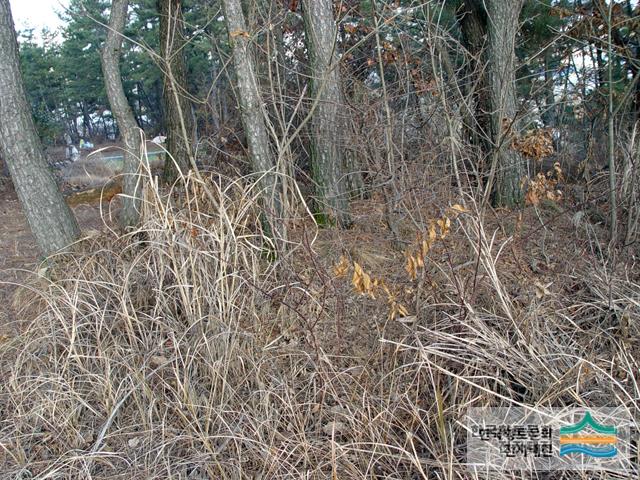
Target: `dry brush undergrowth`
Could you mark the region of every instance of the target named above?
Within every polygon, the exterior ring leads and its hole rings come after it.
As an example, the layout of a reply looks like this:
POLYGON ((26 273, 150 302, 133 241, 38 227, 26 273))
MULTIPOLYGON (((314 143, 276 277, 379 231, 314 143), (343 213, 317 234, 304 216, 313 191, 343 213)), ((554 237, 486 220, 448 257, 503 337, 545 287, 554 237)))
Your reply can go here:
POLYGON ((386 252, 372 261, 333 248, 324 256, 315 253, 315 230, 310 228, 278 260, 270 259, 251 183, 214 178, 203 183, 192 178, 170 195, 148 185, 142 226, 137 232, 89 235, 70 254, 54 258, 21 293, 25 333, 2 344, 1 430, 2 478, 193 478, 398 478, 475 478, 464 466, 466 433, 463 422, 467 407, 487 405, 625 405, 637 419, 640 390, 638 379, 640 294, 637 275, 621 262, 618 269, 607 269, 594 248, 578 255, 588 260, 564 269, 549 282, 550 273, 533 280, 510 273, 509 264, 517 255, 516 235, 508 235, 470 201, 427 220, 418 239, 431 239, 427 249, 418 241, 405 255, 386 252), (363 286, 363 281, 386 286, 383 296, 363 286))

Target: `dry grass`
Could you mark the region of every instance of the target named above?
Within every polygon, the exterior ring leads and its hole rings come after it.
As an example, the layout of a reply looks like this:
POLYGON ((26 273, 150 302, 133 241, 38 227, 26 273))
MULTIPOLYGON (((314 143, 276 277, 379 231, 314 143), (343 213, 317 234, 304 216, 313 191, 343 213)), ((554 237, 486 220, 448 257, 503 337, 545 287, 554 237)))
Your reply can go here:
MULTIPOLYGON (((299 240, 280 260, 269 261, 250 182, 214 179, 203 186, 191 178, 179 190, 168 195, 148 185, 142 226, 135 233, 95 235, 82 241, 71 254, 54 258, 23 308, 30 323, 22 335, 3 344, 0 437, 2 478, 184 479, 369 478, 475 478, 464 466, 466 433, 463 421, 467 407, 489 405, 623 405, 637 418, 639 404, 640 294, 637 270, 610 269, 598 258, 597 240, 581 233, 556 232, 556 245, 541 252, 547 272, 536 278, 544 284, 555 281, 541 297, 536 296, 530 268, 512 266, 536 255, 532 235, 518 232, 514 222, 500 228, 495 218, 472 212, 456 219, 450 238, 431 253, 422 276, 413 283, 405 277, 402 255, 389 250, 361 256, 395 287, 416 316, 413 322, 389 321, 384 301, 355 296, 347 280, 333 278, 331 268, 342 248, 328 248, 324 256, 314 249, 324 241, 354 252, 364 229, 339 235, 326 229, 316 246, 312 227, 296 229, 299 240), (579 245, 585 250, 571 256, 584 260, 566 265, 566 255, 579 245)), ((495 474, 494 478, 524 478, 526 474, 495 474)), ((544 212, 531 213, 532 225, 544 212)), ((572 471, 568 478, 589 478, 572 471)))

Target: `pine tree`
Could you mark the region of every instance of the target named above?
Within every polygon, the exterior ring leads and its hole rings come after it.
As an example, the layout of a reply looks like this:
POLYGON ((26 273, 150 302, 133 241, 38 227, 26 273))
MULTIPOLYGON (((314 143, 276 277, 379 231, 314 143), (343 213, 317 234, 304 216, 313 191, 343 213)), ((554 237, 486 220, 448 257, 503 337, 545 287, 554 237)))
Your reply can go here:
POLYGON ((309 54, 311 75, 311 90, 314 100, 312 122, 312 164, 313 176, 317 186, 318 209, 321 216, 334 218, 341 227, 349 227, 352 223, 349 213, 345 166, 341 136, 345 126, 340 120, 343 115, 341 82, 336 49, 337 28, 333 15, 333 3, 329 0, 304 0, 303 5, 307 49, 309 54))
POLYGON ((129 0, 113 0, 107 34, 102 53, 102 62, 106 89, 111 107, 121 133, 124 145, 123 192, 123 207, 121 213, 121 223, 126 227, 135 225, 139 219, 141 199, 140 176, 139 177, 141 149, 141 134, 125 94, 122 82, 119 64, 123 42, 123 33, 127 18, 129 0))
POLYGON ((28 221, 37 243, 43 253, 49 255, 68 246, 79 237, 80 232, 76 220, 57 187, 54 177, 48 168, 33 120, 24 87, 20 69, 16 35, 10 8, 9 0, 0 0, 0 55, 4 63, 0 73, 0 154, 7 163, 15 188, 28 221))
POLYGON ((242 120, 249 148, 249 154, 253 172, 260 176, 261 202, 268 215, 268 226, 274 234, 281 229, 276 219, 280 213, 280 195, 277 177, 274 171, 275 164, 265 120, 266 113, 263 108, 263 101, 259 90, 250 38, 240 0, 223 0, 222 4, 232 51, 242 120))
POLYGON ((163 99, 165 123, 166 127, 168 157, 165 164, 164 177, 167 182, 171 183, 179 176, 178 172, 185 174, 195 163, 192 146, 193 138, 193 121, 187 81, 187 68, 185 60, 185 50, 186 40, 184 34, 184 21, 181 0, 159 0, 160 30, 160 49, 164 82, 163 99))

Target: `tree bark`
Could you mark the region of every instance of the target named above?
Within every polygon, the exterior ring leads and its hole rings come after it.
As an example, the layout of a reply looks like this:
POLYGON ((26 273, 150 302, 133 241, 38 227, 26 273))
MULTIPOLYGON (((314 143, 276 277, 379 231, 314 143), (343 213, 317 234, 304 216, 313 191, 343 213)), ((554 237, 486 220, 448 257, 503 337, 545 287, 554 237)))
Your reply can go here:
POLYGON ((187 68, 185 58, 185 50, 184 23, 182 9, 182 0, 159 0, 160 20, 160 41, 164 82, 163 99, 167 140, 166 147, 169 154, 165 164, 164 179, 169 183, 175 182, 179 175, 179 171, 185 174, 191 167, 195 166, 192 144, 192 138, 194 127, 191 110, 191 103, 188 98, 187 77, 187 68))
MULTIPOLYGON (((484 8, 482 0, 465 0, 459 19, 464 44, 472 57, 467 71, 469 79, 477 78, 474 84, 467 84, 467 92, 473 92, 472 96, 475 109, 474 118, 466 118, 465 127, 467 133, 473 144, 479 146, 484 154, 488 155, 492 150, 490 113, 491 109, 490 102, 490 96, 487 75, 485 69, 487 61, 487 14, 484 8)), ((481 164, 479 169, 483 169, 481 164)))
POLYGON ((126 227, 133 226, 138 223, 140 214, 141 194, 140 160, 142 154, 141 141, 141 134, 124 91, 119 65, 123 39, 122 33, 126 23, 129 0, 113 0, 112 4, 108 30, 102 53, 102 65, 107 95, 124 143, 123 196, 123 206, 120 216, 121 224, 126 227))
POLYGON ((515 51, 515 41, 519 26, 519 15, 525 0, 485 0, 488 20, 488 66, 491 108, 491 129, 493 145, 492 171, 495 171, 495 186, 493 194, 493 203, 497 206, 513 207, 522 203, 523 197, 521 182, 525 172, 524 158, 512 147, 512 138, 517 129, 517 103, 515 79, 516 60, 515 51))
POLYGON ((250 46, 250 38, 240 0, 223 0, 222 3, 231 45, 238 89, 238 99, 240 104, 242 121, 248 143, 250 160, 253 172, 261 176, 260 185, 263 207, 266 209, 272 231, 277 229, 273 219, 280 214, 280 202, 277 177, 274 171, 275 166, 265 119, 266 113, 263 109, 263 102, 258 86, 253 57, 250 46))
POLYGON ((350 226, 352 222, 349 212, 345 161, 343 157, 343 141, 342 134, 345 130, 340 74, 337 64, 336 43, 337 28, 333 15, 333 2, 329 0, 304 0, 303 11, 307 49, 309 53, 311 76, 311 90, 314 100, 311 123, 312 127, 312 168, 314 180, 316 184, 317 210, 321 217, 334 219, 343 228, 350 226))
POLYGON ((92 139, 94 135, 93 130, 93 125, 92 120, 90 116, 88 108, 85 102, 82 102, 83 129, 83 138, 86 140, 92 139))
POLYGON ((608 42, 607 52, 608 66, 607 70, 608 90, 607 121, 608 119, 608 154, 609 176, 609 197, 610 219, 610 246, 615 247, 618 240, 618 220, 616 167, 615 134, 614 115, 615 117, 613 85, 614 78, 613 73, 613 44, 612 34, 613 28, 613 2, 611 1, 608 6, 607 25, 607 32, 608 42))
POLYGON ((37 243, 43 254, 50 255, 68 246, 80 236, 80 230, 72 212, 65 202, 48 167, 30 110, 20 69, 17 40, 9 0, 0 0, 0 56, 3 60, 3 66, 0 70, 0 153, 6 162, 23 209, 37 243))
POLYGON ((548 49, 544 57, 544 75, 545 79, 544 88, 544 111, 542 115, 542 120, 545 127, 552 128, 556 126, 557 116, 557 109, 554 91, 554 82, 552 56, 550 49, 548 49))

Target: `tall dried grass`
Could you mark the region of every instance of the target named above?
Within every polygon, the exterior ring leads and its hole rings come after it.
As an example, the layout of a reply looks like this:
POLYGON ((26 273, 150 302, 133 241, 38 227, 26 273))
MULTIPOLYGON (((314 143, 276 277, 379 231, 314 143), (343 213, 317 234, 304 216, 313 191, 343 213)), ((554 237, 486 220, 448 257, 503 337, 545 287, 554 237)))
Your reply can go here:
MULTIPOLYGON (((551 293, 522 302, 511 293, 498 264, 507 244, 492 233, 480 214, 461 215, 454 228, 459 242, 455 262, 464 268, 431 265, 440 284, 437 298, 417 303, 415 324, 383 331, 364 357, 348 350, 339 355, 314 331, 325 326, 311 320, 321 309, 325 318, 338 315, 336 303, 324 301, 310 283, 295 281, 296 252, 272 262, 265 253, 266 239, 261 232, 254 185, 249 181, 214 178, 204 184, 190 177, 172 193, 147 185, 141 228, 127 234, 94 234, 77 245, 73 252, 52 259, 23 306, 27 329, 1 346, 2 375, 0 437, 2 478, 136 479, 417 478, 461 479, 479 476, 465 467, 465 416, 468 406, 502 406, 623 405, 637 418, 639 403, 640 287, 621 270, 612 274, 595 261, 591 269, 563 277, 562 283, 574 285, 573 294, 551 293), (286 329, 291 321, 304 325, 302 329, 286 329), (296 292, 295 303, 286 292, 296 292)), ((342 321, 362 329, 364 315, 346 285, 343 291, 351 305, 342 321)), ((494 472, 490 478, 526 478, 527 473, 494 472)), ((572 474, 564 478, 606 478, 606 474, 572 474)), ((328 263, 319 259, 316 267, 329 277, 328 263)))

